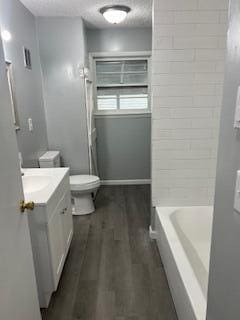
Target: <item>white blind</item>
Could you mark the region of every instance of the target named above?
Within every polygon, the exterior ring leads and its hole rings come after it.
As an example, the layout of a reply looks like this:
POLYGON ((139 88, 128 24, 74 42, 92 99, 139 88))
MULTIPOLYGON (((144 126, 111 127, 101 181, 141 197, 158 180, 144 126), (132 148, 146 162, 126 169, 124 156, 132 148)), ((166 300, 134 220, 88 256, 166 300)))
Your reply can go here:
POLYGON ((148 60, 141 60, 97 61, 96 60, 97 98, 97 104, 98 110, 127 110, 148 109, 148 60))
POLYGON ((97 94, 97 101, 99 110, 118 110, 116 109, 124 110, 139 109, 143 110, 144 109, 148 109, 148 97, 147 88, 137 88, 134 87, 130 88, 110 88, 98 89, 97 94))
POLYGON ((114 84, 124 85, 141 84, 147 84, 148 78, 148 71, 147 60, 125 60, 121 61, 97 61, 96 65, 97 85, 102 86, 114 84))

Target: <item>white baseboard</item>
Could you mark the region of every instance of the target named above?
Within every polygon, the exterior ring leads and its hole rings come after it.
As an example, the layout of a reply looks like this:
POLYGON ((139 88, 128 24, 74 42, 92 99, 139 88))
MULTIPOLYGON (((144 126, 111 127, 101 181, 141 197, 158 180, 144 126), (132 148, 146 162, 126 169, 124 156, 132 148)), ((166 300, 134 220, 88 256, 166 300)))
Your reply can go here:
POLYGON ((149 235, 152 240, 156 240, 157 238, 157 232, 152 229, 151 225, 150 224, 149 231, 149 235))
POLYGON ((101 185, 144 185, 151 184, 151 179, 137 179, 133 180, 101 180, 101 185))

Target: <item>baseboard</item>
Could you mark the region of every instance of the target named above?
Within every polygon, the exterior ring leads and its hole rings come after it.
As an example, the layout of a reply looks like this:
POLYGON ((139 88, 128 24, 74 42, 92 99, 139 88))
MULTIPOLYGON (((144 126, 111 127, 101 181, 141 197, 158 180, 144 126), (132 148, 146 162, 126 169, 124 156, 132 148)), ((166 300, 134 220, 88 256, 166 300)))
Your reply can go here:
POLYGON ((152 240, 156 240, 157 238, 157 232, 152 229, 151 225, 150 224, 149 231, 149 235, 152 240))
POLYGON ((144 185, 151 184, 151 179, 137 179, 133 180, 101 180, 101 185, 144 185))

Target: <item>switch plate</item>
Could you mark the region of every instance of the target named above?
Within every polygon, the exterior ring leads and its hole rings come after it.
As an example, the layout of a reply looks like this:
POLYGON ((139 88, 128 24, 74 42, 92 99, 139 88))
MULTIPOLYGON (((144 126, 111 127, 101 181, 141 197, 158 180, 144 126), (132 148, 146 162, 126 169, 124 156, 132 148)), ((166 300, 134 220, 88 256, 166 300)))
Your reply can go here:
POLYGON ((236 180, 235 193, 234 204, 234 208, 239 214, 240 212, 240 171, 237 171, 237 176, 236 180))
POLYGON ((239 129, 240 127, 240 87, 238 87, 237 97, 236 102, 235 117, 234 122, 234 128, 235 128, 239 129))
POLYGON ((33 131, 33 123, 31 118, 28 119, 28 125, 30 133, 31 132, 33 131))

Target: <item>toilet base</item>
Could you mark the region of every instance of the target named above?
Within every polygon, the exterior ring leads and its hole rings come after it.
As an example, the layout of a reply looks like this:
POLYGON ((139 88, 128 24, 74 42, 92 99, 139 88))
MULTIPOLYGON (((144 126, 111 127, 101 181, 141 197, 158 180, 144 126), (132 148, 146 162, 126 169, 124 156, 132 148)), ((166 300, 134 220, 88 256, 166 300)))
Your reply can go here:
POLYGON ((72 196, 74 201, 72 212, 73 215, 86 215, 91 213, 95 211, 95 207, 93 201, 92 195, 91 193, 87 193, 85 194, 75 194, 72 196))

